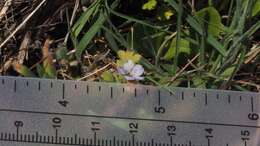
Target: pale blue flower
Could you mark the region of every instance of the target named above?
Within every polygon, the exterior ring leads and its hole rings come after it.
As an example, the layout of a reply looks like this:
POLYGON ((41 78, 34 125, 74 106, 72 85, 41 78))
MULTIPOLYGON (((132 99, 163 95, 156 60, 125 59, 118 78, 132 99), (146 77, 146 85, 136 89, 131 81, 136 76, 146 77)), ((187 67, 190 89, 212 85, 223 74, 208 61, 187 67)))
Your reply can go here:
POLYGON ((142 76, 144 72, 144 68, 141 65, 137 64, 133 64, 135 63, 131 60, 129 60, 122 66, 124 67, 118 67, 118 73, 124 75, 125 79, 128 80, 142 80, 145 78, 143 77, 142 76))

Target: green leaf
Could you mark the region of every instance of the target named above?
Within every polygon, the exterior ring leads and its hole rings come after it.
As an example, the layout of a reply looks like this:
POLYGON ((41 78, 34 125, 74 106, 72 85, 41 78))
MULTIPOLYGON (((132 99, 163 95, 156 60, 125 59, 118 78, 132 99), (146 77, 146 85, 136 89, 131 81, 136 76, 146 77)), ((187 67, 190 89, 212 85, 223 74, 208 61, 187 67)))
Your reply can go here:
MULTIPOLYGON (((133 36, 134 34, 133 41, 133 48, 134 50, 139 52, 143 54, 144 54, 145 57, 148 57, 155 56, 155 53, 158 48, 157 49, 156 44, 161 37, 161 41, 159 43, 160 45, 164 38, 164 36, 163 35, 152 38, 151 36, 159 32, 154 29, 141 24, 135 23, 133 26, 133 36)), ((131 35, 129 32, 127 40, 130 41, 131 41, 131 35)))
POLYGON ((178 12, 179 12, 179 5, 173 0, 163 0, 168 3, 178 12))
POLYGON ((113 73, 113 77, 114 77, 116 82, 119 83, 126 83, 127 81, 124 77, 123 75, 117 73, 113 73))
POLYGON ((208 43, 214 47, 222 56, 226 57, 227 56, 227 52, 224 48, 224 47, 216 38, 211 35, 208 35, 207 39, 208 43))
POLYGON ((150 22, 134 18, 124 14, 118 12, 112 9, 110 9, 112 8, 108 6, 107 0, 105 0, 105 4, 107 9, 110 13, 114 15, 125 19, 130 21, 145 25, 155 29, 161 30, 167 32, 167 30, 163 29, 163 28, 162 26, 158 26, 154 24, 151 24, 150 22))
MULTIPOLYGON (((186 20, 192 28, 196 30, 198 33, 202 35, 203 34, 203 30, 202 26, 198 23, 197 19, 192 16, 188 14, 186 18, 186 20)), ((181 10, 179 7, 178 2, 177 4, 175 0, 163 0, 166 2, 173 8, 174 8, 176 12, 180 14, 181 10)))
POLYGON ((45 62, 43 67, 44 69, 44 73, 46 74, 46 78, 56 78, 57 76, 57 72, 55 66, 54 67, 53 63, 46 62, 46 64, 45 62))
MULTIPOLYGON (((164 56, 163 59, 166 60, 172 60, 170 59, 174 58, 176 50, 176 38, 177 37, 173 38, 170 46, 168 50, 164 56)), ((190 45, 189 41, 186 40, 181 38, 180 41, 178 53, 184 53, 189 55, 191 52, 190 45)))
POLYGON ((208 26, 208 34, 210 34, 214 36, 219 36, 220 33, 224 30, 224 26, 221 21, 221 17, 218 11, 213 7, 208 7, 206 8, 205 8, 197 12, 196 12, 195 16, 200 20, 201 23, 207 22, 206 23, 208 26))
POLYGON ((39 64, 38 63, 36 67, 38 76, 42 78, 44 76, 45 72, 43 67, 39 64))
POLYGON ((253 9, 252 10, 252 15, 253 17, 258 15, 260 11, 260 0, 257 0, 254 5, 253 9))
POLYGON ((196 30, 201 36, 203 33, 203 28, 202 27, 197 20, 198 19, 196 19, 193 17, 192 16, 188 15, 186 19, 186 20, 193 29, 196 30))
POLYGON ((105 32, 105 37, 108 42, 109 45, 113 51, 117 52, 119 49, 119 48, 114 38, 109 32, 105 32))
POLYGON ((232 76, 232 74, 236 68, 236 66, 232 66, 226 69, 226 70, 222 72, 220 76, 226 78, 227 78, 231 76, 232 76))
POLYGON ((59 60, 66 59, 69 57, 67 55, 68 51, 66 47, 61 47, 59 48, 58 48, 55 54, 56 54, 56 59, 59 60))
POLYGON ((35 77, 35 74, 27 67, 21 64, 15 63, 13 66, 15 71, 16 71, 20 74, 25 77, 35 77))
POLYGON ((156 8, 157 2, 156 0, 147 0, 149 1, 145 3, 142 8, 144 10, 152 10, 156 8))
POLYGON ((94 37, 99 30, 100 30, 102 26, 105 21, 105 18, 103 14, 101 12, 99 17, 93 25, 89 28, 88 32, 85 33, 83 37, 80 41, 78 46, 76 50, 76 55, 78 59, 80 59, 82 54, 86 48, 87 46, 94 37))
POLYGON ((109 82, 114 82, 115 80, 114 76, 113 75, 110 71, 106 71, 102 73, 101 77, 104 81, 109 82))
POLYGON ((242 0, 242 5, 243 7, 241 8, 246 8, 247 7, 247 3, 250 1, 253 1, 253 5, 254 6, 250 7, 251 11, 251 16, 254 17, 259 15, 260 9, 260 0, 242 0))
POLYGON ((87 10, 88 11, 83 12, 82 14, 75 24, 73 25, 72 30, 73 33, 75 37, 78 37, 79 33, 80 33, 87 22, 93 14, 95 11, 95 10, 99 8, 99 0, 97 0, 97 1, 91 4, 87 10))
POLYGON ((200 77, 198 76, 196 76, 192 78, 193 86, 196 88, 206 88, 206 81, 200 77))
POLYGON ((174 65, 172 64, 161 64, 161 67, 168 72, 168 73, 172 75, 173 74, 177 71, 174 70, 174 65))
POLYGON ((114 32, 110 29, 106 27, 102 26, 102 28, 105 32, 105 36, 107 40, 110 45, 111 48, 112 46, 112 49, 117 49, 113 51, 117 51, 116 52, 120 49, 118 48, 117 48, 114 46, 111 45, 116 45, 116 42, 120 43, 120 45, 121 45, 125 48, 129 48, 129 45, 123 37, 122 35, 116 32, 114 32))
POLYGON ((173 61, 174 67, 174 72, 175 70, 174 74, 178 73, 176 72, 179 64, 179 56, 181 48, 181 27, 183 26, 181 26, 183 22, 182 23, 183 11, 183 1, 181 0, 179 0, 179 10, 177 18, 177 28, 176 43, 176 49, 174 51, 174 61, 173 59, 174 63, 173 61))

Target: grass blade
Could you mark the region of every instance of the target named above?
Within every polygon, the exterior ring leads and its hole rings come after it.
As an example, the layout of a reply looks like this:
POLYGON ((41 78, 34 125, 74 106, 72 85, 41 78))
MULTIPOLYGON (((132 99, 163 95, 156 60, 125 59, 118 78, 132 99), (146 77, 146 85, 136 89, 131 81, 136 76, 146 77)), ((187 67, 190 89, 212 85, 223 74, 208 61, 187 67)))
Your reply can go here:
POLYGON ((77 47, 76 53, 76 57, 80 60, 81 56, 83 52, 86 48, 88 44, 89 44, 96 34, 100 29, 105 21, 105 18, 103 14, 101 12, 99 17, 94 24, 90 27, 89 31, 85 33, 83 37, 80 41, 77 47))
POLYGON ((177 21, 177 29, 176 44, 175 54, 174 61, 174 65, 173 69, 174 75, 176 74, 178 66, 178 59, 180 46, 181 38, 181 27, 182 23, 183 7, 182 0, 179 0, 179 6, 178 4, 179 10, 177 21))
POLYGON ((99 0, 95 2, 88 8, 88 10, 84 12, 73 26, 72 28, 72 32, 73 32, 75 37, 78 37, 79 33, 80 33, 87 22, 93 14, 95 11, 95 10, 99 8, 99 1, 101 0, 99 0))

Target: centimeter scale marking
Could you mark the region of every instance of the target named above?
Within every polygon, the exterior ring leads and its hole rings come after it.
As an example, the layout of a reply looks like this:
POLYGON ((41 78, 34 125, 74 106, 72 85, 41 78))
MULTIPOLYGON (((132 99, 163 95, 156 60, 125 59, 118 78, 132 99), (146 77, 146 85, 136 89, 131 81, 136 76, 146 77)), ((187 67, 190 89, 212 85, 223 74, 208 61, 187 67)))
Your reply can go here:
MULTIPOLYGON (((65 85, 63 82, 62 87, 62 99, 65 99, 65 85)), ((254 110, 254 97, 251 97, 251 108, 250 106, 252 113, 254 110)), ((232 97, 228 94, 225 100, 225 98, 222 99, 224 100, 228 103, 231 103, 231 99, 232 97)), ((208 94, 206 93, 204 93, 204 97, 205 105, 208 105, 208 94)), ((13 89, 14 92, 16 92, 17 88, 17 82, 18 81, 14 80, 13 89)), ((113 99, 113 94, 114 87, 110 87, 110 99, 113 99)), ((160 106, 160 99, 161 101, 160 92, 162 91, 158 90, 158 103, 160 106)), ((40 92, 41 88, 41 83, 39 80, 38 85, 38 89, 40 92)), ((184 93, 182 90, 181 95, 181 100, 184 100, 184 93)), ((89 90, 89 84, 88 86, 87 84, 86 89, 87 95, 90 91, 89 90)), ((138 89, 134 88, 135 96, 133 97, 137 97, 137 90, 138 89)), ((5 80, 6 79, 2 78, 2 85, 5 85, 5 80)), ((174 91, 169 91, 169 93, 172 97, 174 91)), ((196 92, 197 91, 193 92, 193 97, 196 98, 196 92)), ((216 99, 220 99, 219 94, 216 94, 216 99)), ((50 86, 52 89, 53 85, 53 82, 50 82, 50 86)), ((101 92, 102 91, 101 86, 99 86, 99 90, 97 91, 101 92)), ((240 96, 240 102, 243 102, 242 98, 244 97, 240 96)), ((146 94, 149 95, 149 89, 147 89, 146 94)), ((29 82, 27 80, 26 85, 27 86, 29 86, 29 82)), ((77 89, 77 84, 75 84, 75 89, 77 89)), ((123 93, 125 90, 125 88, 122 88, 123 93)), ((236 91, 232 91, 230 92, 234 92, 236 91)))
MULTIPOLYGON (((0 142, 13 142, 66 145, 95 146, 210 146, 215 144, 212 127, 224 127, 238 129, 241 146, 247 146, 253 139, 257 145, 251 145, 256 146, 260 145, 260 140, 254 137, 259 131, 260 98, 259 93, 246 92, 248 93, 230 91, 214 90, 192 89, 179 88, 167 90, 150 86, 134 85, 121 85, 100 83, 37 79, 20 78, 12 77, 0 77, 1 81, 0 88, 0 122, 3 123, 6 117, 1 118, 2 113, 7 114, 22 115, 31 116, 24 121, 38 121, 37 116, 46 117, 52 116, 55 130, 54 134, 48 133, 41 135, 42 131, 36 128, 34 132, 25 130, 24 126, 25 122, 15 120, 14 124, 16 128, 16 132, 11 132, 10 123, 6 123, 2 128, 0 123, 0 142), (111 125, 108 120, 119 121, 125 121, 129 122, 130 136, 122 138, 121 135, 114 136, 108 133, 110 138, 99 133, 100 128, 96 127, 102 122, 91 122, 92 126, 91 131, 86 133, 93 133, 91 137, 81 135, 82 129, 78 129, 80 132, 72 136, 68 136, 61 132, 61 118, 70 117, 79 120, 101 119, 104 125, 111 125), (168 135, 161 141, 154 138, 143 138, 137 134, 142 130, 137 128, 146 122, 153 126, 154 123, 158 123, 173 124, 166 127, 168 135), (186 138, 185 142, 178 142, 176 125, 180 125, 184 127, 187 125, 192 125, 192 130, 188 129, 190 135, 196 129, 205 129, 204 134, 204 142, 190 142, 196 140, 196 136, 194 137, 186 138), (192 115, 184 117, 181 112, 186 112, 184 107, 189 107, 193 108, 190 113, 197 111, 192 115), (141 108, 146 112, 143 116, 137 115, 141 108), (111 108, 115 108, 111 114, 111 108), (154 116, 147 117, 149 114, 154 116), (145 96, 150 97, 148 100, 145 96), (126 107, 122 107, 123 103, 126 107), (42 108, 46 106, 50 108, 42 108), (83 103, 87 104, 85 107, 83 103)), ((224 146, 232 146, 228 140, 221 144, 224 146)), ((225 131, 222 130, 225 138, 225 131)), ((146 130, 150 128, 144 126, 146 130)), ((156 137, 157 135, 150 134, 156 137)))
POLYGON ((205 122, 187 121, 171 120, 157 119, 139 118, 127 117, 109 116, 90 115, 76 114, 63 113, 47 112, 28 111, 18 110, 0 109, 0 112, 8 112, 13 113, 11 112, 18 113, 29 113, 33 114, 48 115, 61 115, 65 116, 82 117, 90 117, 106 119, 113 119, 128 120, 145 121, 157 122, 161 122, 172 123, 170 122, 179 123, 187 124, 202 125, 214 125, 218 126, 233 127, 240 127, 255 128, 259 129, 260 127, 260 126, 249 125, 235 124, 217 123, 209 122, 205 122))
POLYGON ((18 142, 29 143, 50 144, 55 144, 70 145, 91 146, 203 146, 203 144, 197 145, 191 143, 193 142, 189 141, 187 142, 189 143, 182 144, 174 143, 171 136, 168 144, 167 142, 163 142, 159 143, 160 142, 155 142, 154 139, 150 139, 152 140, 150 141, 135 140, 135 136, 133 134, 132 139, 126 140, 121 140, 116 138, 115 136, 111 139, 99 138, 95 138, 95 134, 92 138, 86 138, 78 137, 76 133, 74 137, 66 137, 58 136, 58 137, 46 135, 39 135, 37 131, 35 134, 19 134, 18 139, 17 137, 16 139, 17 135, 13 133, 1 133, 0 136, 0 141, 9 141, 18 142))

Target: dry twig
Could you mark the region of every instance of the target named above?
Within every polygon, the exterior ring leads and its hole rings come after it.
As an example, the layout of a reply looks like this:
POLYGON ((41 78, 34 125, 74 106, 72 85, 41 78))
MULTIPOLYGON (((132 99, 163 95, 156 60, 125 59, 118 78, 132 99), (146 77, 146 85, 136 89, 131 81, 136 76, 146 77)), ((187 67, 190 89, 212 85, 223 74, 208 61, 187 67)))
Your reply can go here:
POLYGON ((106 65, 101 68, 94 71, 95 72, 90 73, 83 77, 77 80, 80 81, 86 79, 104 70, 108 68, 111 64, 112 63, 110 63, 106 65))
POLYGON ((198 54, 190 60, 177 74, 173 77, 171 78, 170 83, 174 81, 174 79, 175 81, 177 77, 184 71, 185 71, 185 69, 191 65, 199 56, 199 54, 198 54))
POLYGON ((14 37, 17 32, 25 25, 36 12, 44 5, 47 0, 42 0, 40 4, 30 13, 18 27, 0 44, 0 48, 1 50, 11 38, 14 37))
POLYGON ((0 22, 4 16, 5 17, 6 14, 8 10, 12 3, 12 0, 6 0, 5 4, 1 10, 0 13, 0 22))
POLYGON ((26 33, 22 42, 19 49, 20 50, 18 55, 17 58, 19 63, 22 64, 23 64, 24 60, 27 59, 28 59, 28 48, 30 44, 31 40, 31 32, 26 32, 26 33))

